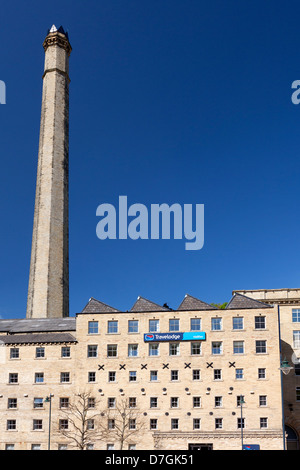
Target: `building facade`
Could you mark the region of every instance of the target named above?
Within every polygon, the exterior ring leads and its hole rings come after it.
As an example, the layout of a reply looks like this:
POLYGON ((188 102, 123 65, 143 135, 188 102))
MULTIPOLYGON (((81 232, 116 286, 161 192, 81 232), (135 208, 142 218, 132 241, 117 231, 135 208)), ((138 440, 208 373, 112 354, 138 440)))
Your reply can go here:
POLYGON ((2 449, 47 449, 50 441, 50 449, 72 449, 84 442, 84 448, 95 449, 191 450, 196 448, 219 450, 241 450, 242 444, 259 446, 262 450, 283 448, 279 331, 277 307, 235 293, 225 310, 218 309, 187 294, 176 311, 139 297, 130 311, 122 312, 92 298, 77 318, 49 319, 0 320, 1 388, 0 408, 1 416, 0 445, 2 449), (85 411, 86 436, 78 435, 79 421, 75 409, 85 411), (126 416, 127 422, 123 422, 125 440, 120 438, 120 416, 126 416), (78 401, 78 397, 86 398, 86 406, 78 401))

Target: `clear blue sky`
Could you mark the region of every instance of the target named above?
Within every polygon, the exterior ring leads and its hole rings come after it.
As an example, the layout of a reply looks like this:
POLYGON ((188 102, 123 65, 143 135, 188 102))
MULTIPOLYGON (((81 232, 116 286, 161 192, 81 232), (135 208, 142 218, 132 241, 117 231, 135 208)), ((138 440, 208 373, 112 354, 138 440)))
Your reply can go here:
POLYGON ((299 287, 299 247, 300 107, 291 103, 291 82, 300 79, 299 29, 300 5, 297 1, 179 0, 40 1, 2 1, 0 23, 0 77, 7 85, 7 105, 0 105, 1 143, 0 197, 1 213, 0 314, 2 318, 25 317, 35 191, 44 54, 42 42, 53 23, 68 30, 73 50, 70 61, 70 310, 72 315, 82 309, 91 296, 122 310, 129 310, 139 295, 176 309, 186 292, 207 302, 228 302, 234 289, 299 287), (116 204, 119 195, 127 195, 129 203, 205 204, 205 245, 201 251, 186 251, 181 240, 99 240, 96 236, 96 207, 103 202, 116 204))

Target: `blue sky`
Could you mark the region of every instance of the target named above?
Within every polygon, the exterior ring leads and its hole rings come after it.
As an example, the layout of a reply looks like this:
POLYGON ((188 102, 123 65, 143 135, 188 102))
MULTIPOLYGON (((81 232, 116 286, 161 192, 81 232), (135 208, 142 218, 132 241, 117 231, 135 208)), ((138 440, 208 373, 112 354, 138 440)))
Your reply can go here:
POLYGON ((42 43, 52 23, 67 29, 73 49, 70 62, 70 314, 74 314, 82 309, 91 296, 122 310, 130 309, 139 295, 177 309, 186 292, 207 302, 228 302, 234 289, 299 287, 299 184, 300 168, 299 149, 300 107, 291 103, 291 83, 300 78, 299 35, 300 2, 264 1, 138 0, 57 1, 45 2, 29 1, 2 2, 0 22, 0 79, 6 82, 8 104, 0 106, 1 141, 0 202, 1 206, 0 281, 0 316, 10 318, 25 317, 32 230, 44 56, 42 43), (96 209, 100 203, 117 204, 119 195, 126 195, 130 203, 205 204, 205 244, 201 251, 185 251, 183 240, 99 240, 96 236, 96 209))

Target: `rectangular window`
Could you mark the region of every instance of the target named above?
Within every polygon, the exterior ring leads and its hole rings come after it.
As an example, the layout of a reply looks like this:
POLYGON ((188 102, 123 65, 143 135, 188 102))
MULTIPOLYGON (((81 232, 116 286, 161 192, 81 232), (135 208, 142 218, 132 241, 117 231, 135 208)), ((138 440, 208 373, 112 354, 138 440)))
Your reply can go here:
POLYGON ((136 419, 132 418, 133 419, 129 419, 129 429, 131 430, 135 430, 136 428, 136 419))
POLYGON ((178 381, 179 377, 179 373, 178 370, 171 370, 171 381, 178 381))
POLYGON ((172 356, 179 356, 180 354, 180 343, 169 343, 169 355, 172 356))
POLYGON ((158 356, 159 354, 159 343, 149 343, 149 356, 158 356))
POLYGON ((19 359, 20 355, 19 357, 19 348, 11 348, 10 351, 10 359, 19 359))
POLYGON ((267 317, 259 315, 261 316, 255 316, 255 329, 265 329, 266 327, 266 318, 267 317))
POLYGON ((159 332, 159 320, 155 319, 151 319, 153 320, 149 320, 149 332, 159 332))
POLYGON ((232 322, 233 320, 233 330, 243 330, 243 325, 244 321, 243 317, 233 317, 232 322))
POLYGON ((201 406, 201 397, 197 396, 195 397, 193 397, 193 408, 200 408, 201 406))
POLYGON ((33 430, 42 430, 43 428, 43 423, 41 419, 34 419, 33 422, 33 430))
POLYGON ((128 347, 128 357, 137 357, 138 355, 138 344, 129 344, 128 347))
POLYGON ((8 409, 12 409, 17 408, 17 398, 8 398, 8 409))
POLYGON ((233 341, 233 354, 243 354, 244 352, 244 341, 233 341))
POLYGON ((194 418, 193 421, 193 430, 200 430, 201 426, 201 422, 200 418, 194 418))
POLYGON ((222 396, 215 396, 215 407, 222 407, 222 396))
POLYGON ((114 371, 109 371, 108 374, 108 382, 115 382, 116 380, 116 372, 114 371))
POLYGON ((257 340, 256 343, 256 353, 258 354, 262 354, 267 352, 266 343, 266 341, 264 340, 257 340))
POLYGON ((89 321, 88 324, 88 334, 97 334, 99 333, 98 322, 99 321, 89 321))
POLYGON ((244 373, 243 369, 239 368, 238 368, 236 369, 235 370, 235 378, 238 380, 240 380, 244 378, 244 373))
POLYGON ((215 331, 223 329, 222 328, 222 318, 216 317, 218 318, 212 318, 211 321, 211 330, 215 331))
POLYGON ((59 429, 62 430, 67 430, 69 426, 68 420, 66 419, 60 419, 59 422, 59 429))
POLYGON ((137 402, 136 397, 129 397, 129 402, 128 400, 129 408, 136 408, 137 404, 137 402))
POLYGON ((244 430, 245 426, 245 418, 237 418, 237 428, 239 429, 243 428, 244 430))
POLYGON ((70 382, 70 372, 61 372, 60 377, 60 382, 63 383, 70 382))
POLYGON ((59 401, 59 405, 60 409, 68 409, 69 407, 69 398, 67 397, 60 397, 59 401))
POLYGON ((137 320, 129 320, 128 323, 128 333, 138 333, 139 331, 139 321, 137 320))
POLYGON ((109 344, 108 346, 107 344, 107 357, 117 357, 117 345, 113 344, 109 344))
POLYGON ((89 397, 88 400, 88 407, 89 409, 94 408, 95 408, 96 404, 96 401, 94 397, 89 397))
POLYGON ((268 419, 267 417, 264 417, 260 418, 260 428, 262 429, 266 429, 268 426, 268 419))
POLYGON ((215 418, 215 429, 222 429, 223 427, 223 419, 221 418, 215 418))
POLYGON ((170 319, 169 322, 169 331, 172 332, 178 332, 180 327, 179 326, 179 319, 170 319))
POLYGON ((190 330, 193 331, 201 331, 201 319, 199 318, 191 318, 190 321, 190 330))
POLYGON ((88 382, 91 383, 96 382, 96 372, 92 371, 91 371, 89 372, 88 373, 88 382))
POLYGON ((300 309, 292 309, 292 322, 300 322, 300 309))
POLYGON ((215 355, 221 355, 222 353, 222 342, 212 342, 212 354, 215 355))
POLYGON ((34 357, 39 358, 44 358, 45 356, 45 348, 43 347, 37 347, 36 350, 36 356, 34 357))
POLYGON ((108 429, 111 430, 115 429, 115 419, 108 419, 108 429))
POLYGON ((296 387, 296 401, 299 402, 300 400, 300 387, 296 387))
POLYGON ((16 420, 14 419, 9 419, 11 420, 7 420, 7 424, 6 429, 9 430, 16 430, 16 420))
POLYGON ((244 396, 242 395, 238 395, 237 398, 237 406, 240 407, 242 402, 243 404, 244 402, 244 396))
POLYGON ((192 379, 195 381, 199 381, 200 379, 200 369, 194 369, 192 372, 192 379))
POLYGON ((43 408, 43 398, 39 397, 35 397, 33 401, 33 408, 35 409, 39 408, 43 408))
POLYGON ((9 373, 9 382, 10 384, 14 383, 18 383, 18 373, 9 373))
POLYGON ((70 351, 70 347, 64 346, 62 347, 61 348, 61 356, 62 358, 66 358, 71 356, 70 351))
POLYGON ((87 356, 88 358, 97 357, 98 355, 98 346, 96 345, 88 345, 87 350, 87 356))
POLYGON ((259 404, 260 408, 262 406, 267 406, 267 396, 265 395, 260 395, 259 398, 259 404))
POLYGON ((213 373, 214 377, 214 380, 221 380, 222 378, 222 370, 220 369, 214 369, 213 373))
POLYGON ((171 430, 178 430, 179 428, 179 419, 175 418, 174 418, 172 419, 171 420, 171 430))
POLYGON ((266 369, 264 368, 259 368, 258 371, 258 379, 265 379, 266 377, 266 369))
POLYGON ((114 397, 109 397, 108 400, 108 408, 115 408, 116 404, 116 398, 114 397))
POLYGON ((110 334, 114 334, 118 333, 118 321, 108 321, 107 326, 107 332, 110 334))
POLYGON ((178 408, 179 406, 179 398, 177 397, 171 397, 170 402, 170 407, 173 408, 178 408))
POLYGON ((201 355, 201 342, 191 342, 191 355, 201 355))
POLYGON ((137 372, 135 371, 129 371, 129 381, 132 382, 136 381, 137 379, 137 372))
POLYGON ((150 371, 150 381, 154 381, 153 382, 158 380, 158 372, 157 370, 154 370, 150 371))
POLYGON ((150 419, 150 430, 157 430, 157 419, 150 419))
POLYGON ((157 408, 158 404, 158 398, 156 397, 150 397, 150 408, 157 408))
POLYGON ((43 383, 44 381, 44 373, 35 373, 35 383, 43 383))
POLYGON ((298 330, 294 330, 293 333, 293 348, 296 349, 300 349, 300 331, 298 330))

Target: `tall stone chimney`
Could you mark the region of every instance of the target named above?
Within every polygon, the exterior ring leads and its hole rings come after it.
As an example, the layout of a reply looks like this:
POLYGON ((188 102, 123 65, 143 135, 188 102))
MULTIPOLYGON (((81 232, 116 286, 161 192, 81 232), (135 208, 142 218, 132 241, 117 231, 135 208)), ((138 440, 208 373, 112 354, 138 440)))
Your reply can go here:
POLYGON ((43 44, 45 52, 45 64, 43 78, 43 88, 38 162, 34 219, 26 318, 56 318, 69 316, 69 258, 68 247, 69 243, 68 216, 68 181, 69 147, 69 59, 71 48, 67 34, 61 26, 58 30, 53 24, 43 44))

